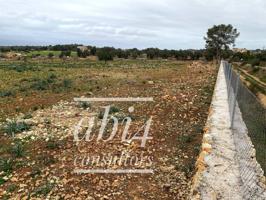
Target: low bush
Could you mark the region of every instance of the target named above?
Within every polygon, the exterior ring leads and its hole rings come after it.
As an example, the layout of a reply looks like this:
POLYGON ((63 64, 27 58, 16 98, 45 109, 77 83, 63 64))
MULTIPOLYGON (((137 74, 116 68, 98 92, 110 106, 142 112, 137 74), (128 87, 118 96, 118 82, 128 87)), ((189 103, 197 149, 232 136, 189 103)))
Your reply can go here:
POLYGON ((253 66, 251 67, 258 66, 260 65, 260 60, 256 58, 252 59, 247 62, 253 66))
POLYGON ((0 171, 4 171, 4 172, 8 173, 12 172, 13 168, 13 164, 14 164, 12 159, 5 158, 1 158, 0 161, 0 171))
POLYGON ((13 192, 19 188, 18 186, 14 184, 10 184, 7 188, 7 192, 10 193, 11 193, 13 192))
POLYGON ((115 107, 116 106, 111 106, 110 109, 109 114, 111 114, 116 113, 120 111, 119 108, 115 107))
POLYGON ((82 106, 80 107, 84 109, 84 110, 90 107, 90 104, 86 102, 81 102, 80 106, 82 106))
POLYGON ((41 173, 40 167, 38 166, 34 166, 32 169, 31 173, 30 174, 31 177, 34 178, 37 176, 39 176, 41 173))
POLYGON ((24 65, 12 65, 8 67, 8 69, 13 70, 18 72, 31 71, 36 71, 40 69, 36 68, 32 67, 34 66, 29 66, 22 64, 24 65))
POLYGON ((252 71, 254 73, 258 72, 260 69, 260 67, 256 65, 257 66, 253 66, 252 71))
POLYGON ((49 86, 48 82, 45 80, 38 80, 32 84, 31 87, 32 89, 37 90, 47 90, 49 86))
POLYGON ((56 159, 51 155, 48 155, 44 154, 43 155, 39 155, 37 158, 37 159, 39 162, 41 164, 45 166, 56 163, 56 159))
POLYGON ((47 196, 52 189, 53 189, 54 185, 54 184, 47 182, 46 183, 36 188, 34 192, 34 196, 39 196, 37 197, 42 196, 47 196))
POLYGON ((49 59, 50 58, 54 57, 54 54, 50 52, 48 55, 49 59))
POLYGON ((0 97, 7 97, 15 95, 14 94, 14 92, 9 90, 5 90, 7 91, 0 91, 0 97))
POLYGON ((28 113, 24 115, 23 118, 24 119, 31 119, 33 116, 29 113, 28 113))
POLYGON ((72 87, 72 80, 68 79, 63 79, 62 82, 59 82, 59 80, 57 80, 57 76, 54 74, 49 74, 47 78, 43 79, 34 79, 32 80, 33 82, 30 87, 31 88, 35 90, 43 91, 44 90, 48 90, 50 89, 58 93, 59 92, 63 91, 63 89, 68 89, 72 87))
POLYGON ((46 144, 46 148, 53 150, 58 149, 60 147, 60 143, 57 141, 53 139, 50 139, 46 144))
POLYGON ((16 142, 11 148, 11 154, 15 157, 23 157, 25 154, 25 150, 23 144, 20 142, 16 142))
POLYGON ((23 122, 22 122, 10 121, 12 122, 8 122, 4 128, 5 133, 6 133, 11 136, 17 133, 18 133, 29 130, 30 128, 31 127, 27 124, 23 122))
POLYGON ((72 84, 72 81, 69 79, 64 79, 63 82, 63 87, 66 88, 71 88, 72 84))
POLYGON ((1 176, 0 179, 0 185, 4 184, 6 182, 1 176))
POLYGON ((100 111, 98 115, 99 120, 100 119, 103 119, 104 115, 104 111, 100 111))
POLYGON ((185 135, 181 135, 178 139, 180 143, 180 148, 184 148, 184 147, 193 141, 193 135, 187 134, 183 134, 185 135))
POLYGON ((50 83, 54 83, 56 81, 57 77, 55 74, 50 74, 49 76, 48 74, 47 82, 50 83))

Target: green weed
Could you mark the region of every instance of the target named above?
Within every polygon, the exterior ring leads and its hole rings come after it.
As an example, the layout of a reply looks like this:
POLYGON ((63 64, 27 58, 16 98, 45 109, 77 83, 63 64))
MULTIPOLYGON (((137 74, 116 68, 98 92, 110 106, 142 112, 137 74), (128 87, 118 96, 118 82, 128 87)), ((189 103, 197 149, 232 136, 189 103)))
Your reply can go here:
POLYGON ((30 126, 24 122, 20 122, 13 121, 9 122, 8 122, 4 128, 5 133, 6 133, 11 136, 12 136, 17 133, 21 133, 21 132, 30 130, 30 126))

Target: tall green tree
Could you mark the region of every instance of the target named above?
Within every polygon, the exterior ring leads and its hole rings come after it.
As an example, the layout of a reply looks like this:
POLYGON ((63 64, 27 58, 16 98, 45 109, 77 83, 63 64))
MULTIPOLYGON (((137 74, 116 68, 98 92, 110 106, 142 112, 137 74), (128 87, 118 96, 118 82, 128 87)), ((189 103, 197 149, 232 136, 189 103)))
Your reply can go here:
POLYGON ((240 35, 236 28, 234 28, 231 24, 225 25, 226 24, 223 24, 219 25, 215 25, 207 31, 207 36, 203 38, 206 40, 206 49, 209 50, 214 51, 216 56, 215 56, 217 60, 220 60, 221 59, 222 51, 227 50, 231 47, 229 46, 234 46, 236 38, 240 35))
POLYGON ((99 60, 104 61, 105 61, 105 63, 110 60, 113 60, 114 55, 113 52, 113 48, 103 47, 105 48, 102 48, 97 51, 97 55, 99 59, 99 60))
POLYGON ((91 55, 95 56, 96 54, 97 49, 96 48, 94 45, 91 49, 91 55))

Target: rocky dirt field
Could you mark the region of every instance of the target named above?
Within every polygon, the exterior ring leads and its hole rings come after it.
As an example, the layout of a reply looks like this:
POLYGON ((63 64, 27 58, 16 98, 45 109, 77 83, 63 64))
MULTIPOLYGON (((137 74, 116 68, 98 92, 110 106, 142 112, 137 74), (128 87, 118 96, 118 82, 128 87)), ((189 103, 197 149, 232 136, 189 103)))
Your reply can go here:
MULTIPOLYGON (((39 64, 38 69, 34 71, 34 67, 22 72, 18 72, 13 69, 6 70, 2 62, 0 72, 6 74, 2 81, 6 85, 1 87, 3 93, 0 101, 2 117, 0 140, 0 199, 122 199, 144 200, 149 199, 188 199, 196 159, 199 154, 204 126, 206 120, 216 78, 217 68, 212 64, 197 62, 155 61, 143 63, 139 62, 111 62, 102 66, 97 66, 61 67, 49 67, 39 64), (80 174, 74 173, 75 168, 88 167, 75 162, 77 157, 83 155, 104 155, 109 154, 119 156, 124 152, 134 155, 144 155, 150 158, 150 162, 145 162, 138 166, 125 166, 134 169, 153 169, 153 174, 134 174, 130 173, 118 174, 104 173, 96 174, 80 174), (91 134, 96 134, 103 116, 102 106, 111 105, 109 114, 119 120, 118 133, 113 140, 106 142, 98 142, 94 141, 77 143, 73 141, 74 126, 83 118, 90 118, 92 113, 96 113, 97 123, 91 134), (152 116, 152 122, 149 133, 152 139, 142 148, 139 141, 120 142, 123 129, 122 120, 129 115, 132 120, 130 130, 135 133, 148 118, 152 116), (155 100, 151 102, 94 102, 82 103, 73 101, 73 97, 151 97, 155 100), (6 77, 16 76, 13 82, 6 77), (128 107, 134 107, 134 111, 129 113, 128 107)), ((113 170, 122 169, 117 162, 108 166, 113 170)), ((84 125, 81 132, 84 133, 89 126, 84 125)), ((113 124, 109 122, 107 128, 110 131, 113 124)), ((9 68, 14 65, 8 63, 9 68)))

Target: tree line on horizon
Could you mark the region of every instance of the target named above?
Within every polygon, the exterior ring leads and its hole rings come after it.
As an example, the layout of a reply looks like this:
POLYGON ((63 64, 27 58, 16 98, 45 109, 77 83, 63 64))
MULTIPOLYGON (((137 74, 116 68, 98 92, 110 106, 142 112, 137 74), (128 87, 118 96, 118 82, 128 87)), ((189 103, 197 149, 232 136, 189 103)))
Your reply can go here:
POLYGON ((206 56, 206 52, 204 49, 196 50, 172 50, 164 49, 162 50, 158 48, 149 48, 140 50, 136 48, 129 49, 125 49, 110 47, 103 47, 101 48, 93 46, 86 46, 90 51, 86 52, 86 51, 82 52, 76 47, 83 46, 79 44, 66 44, 67 45, 32 46, 0 46, 0 52, 8 52, 12 51, 17 52, 23 52, 27 53, 33 51, 61 51, 61 56, 70 56, 71 52, 77 52, 78 57, 82 57, 84 58, 90 55, 96 55, 100 57, 111 57, 107 60, 111 60, 115 57, 127 59, 132 58, 134 59, 140 57, 145 54, 148 59, 152 59, 163 58, 161 59, 174 58, 184 60, 188 59, 195 60, 200 59, 198 58, 206 56))
MULTIPOLYGON (((261 61, 266 62, 266 50, 261 50, 259 49, 251 51, 240 52, 236 52, 230 49, 230 47, 235 45, 235 40, 241 34, 230 24, 227 25, 224 24, 216 25, 208 29, 207 33, 204 39, 206 42, 206 49, 173 50, 153 48, 148 48, 140 50, 136 48, 129 49, 125 49, 110 47, 103 47, 101 48, 93 46, 85 46, 78 44, 73 44, 41 46, 0 46, 0 52, 7 52, 12 51, 25 52, 25 53, 33 51, 61 51, 59 58, 70 57, 72 52, 76 51, 78 57, 86 58, 88 56, 98 56, 99 60, 105 60, 103 61, 113 60, 114 57, 125 59, 131 58, 132 59, 143 57, 143 56, 148 59, 159 59, 157 58, 166 59, 173 58, 179 60, 196 60, 203 59, 209 61, 211 60, 230 59, 230 61, 239 62, 249 62, 255 64, 261 61), (82 50, 79 48, 80 46, 85 48, 82 50)), ((53 57, 53 53, 49 53, 48 57, 53 57)))
MULTIPOLYGON (((67 45, 41 46, 0 46, 0 52, 8 52, 12 51, 19 52, 25 52, 25 53, 33 51, 61 51, 59 57, 71 56, 71 52, 77 52, 78 57, 86 58, 88 55, 98 56, 100 60, 113 60, 114 57, 125 59, 129 58, 134 59, 141 57, 144 55, 149 59, 156 59, 160 58, 165 59, 173 58, 179 60, 195 60, 204 59, 208 61, 212 60, 217 56, 217 52, 213 49, 185 50, 173 50, 153 48, 149 48, 141 50, 136 48, 130 49, 123 49, 111 47, 107 47, 97 48, 93 46, 87 46, 90 52, 86 53, 81 52, 76 48, 82 45, 74 44, 67 45)), ((252 63, 260 61, 266 62, 266 50, 261 50, 259 49, 250 51, 242 52, 235 52, 230 49, 225 49, 227 50, 222 50, 219 56, 225 59, 229 59, 235 62, 245 61, 246 62, 252 62, 252 63)), ((54 56, 51 52, 47 57, 52 57, 54 56)))

